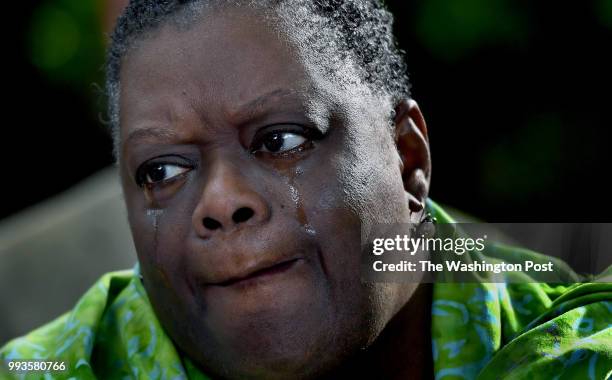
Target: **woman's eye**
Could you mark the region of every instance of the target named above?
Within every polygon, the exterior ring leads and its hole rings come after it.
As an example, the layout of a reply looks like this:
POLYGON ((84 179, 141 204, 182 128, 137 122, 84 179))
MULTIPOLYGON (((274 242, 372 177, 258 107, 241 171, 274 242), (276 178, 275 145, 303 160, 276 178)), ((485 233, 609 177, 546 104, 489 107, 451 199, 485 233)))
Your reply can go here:
POLYGON ((190 170, 190 168, 174 164, 155 163, 145 166, 138 176, 138 181, 140 185, 153 184, 161 182, 168 181, 180 175, 185 173, 190 170))
POLYGON ((298 147, 308 141, 308 139, 299 133, 289 132, 272 132, 263 137, 252 152, 258 152, 281 153, 289 151, 298 147))

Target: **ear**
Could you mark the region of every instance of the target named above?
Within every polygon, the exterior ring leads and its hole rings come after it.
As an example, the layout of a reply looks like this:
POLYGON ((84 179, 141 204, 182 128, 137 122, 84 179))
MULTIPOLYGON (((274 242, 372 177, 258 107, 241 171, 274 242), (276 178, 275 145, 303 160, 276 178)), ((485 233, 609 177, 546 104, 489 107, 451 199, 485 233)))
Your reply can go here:
POLYGON ((410 209, 414 213, 418 212, 424 209, 425 201, 428 195, 431 175, 431 160, 427 129, 425 121, 416 101, 409 99, 405 99, 396 104, 394 121, 395 127, 395 142, 401 159, 400 168, 405 189, 407 196, 410 209))

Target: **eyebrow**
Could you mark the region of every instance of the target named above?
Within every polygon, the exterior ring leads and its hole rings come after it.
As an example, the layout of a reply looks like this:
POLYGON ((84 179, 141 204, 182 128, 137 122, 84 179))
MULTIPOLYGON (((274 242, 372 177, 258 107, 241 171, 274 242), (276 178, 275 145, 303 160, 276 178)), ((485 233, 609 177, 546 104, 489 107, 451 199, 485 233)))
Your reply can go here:
MULTIPOLYGON (((286 89, 276 89, 260 96, 239 107, 235 110, 229 112, 232 119, 241 121, 251 119, 264 108, 268 104, 281 99, 294 96, 296 92, 286 89)), ((143 127, 135 130, 129 133, 122 145, 127 146, 129 143, 133 144, 137 141, 141 140, 154 139, 163 140, 176 139, 180 136, 171 128, 153 127, 143 127)))
POLYGON ((126 146, 130 143, 134 143, 134 141, 149 139, 170 139, 178 137, 177 133, 173 130, 168 128, 152 127, 146 127, 137 129, 129 133, 129 134, 125 140, 124 145, 126 146))
POLYGON ((287 89, 281 88, 263 94, 245 104, 241 105, 234 110, 230 111, 229 113, 231 120, 235 120, 240 121, 252 119, 266 107, 269 103, 273 103, 286 98, 290 98, 295 99, 296 91, 287 89))

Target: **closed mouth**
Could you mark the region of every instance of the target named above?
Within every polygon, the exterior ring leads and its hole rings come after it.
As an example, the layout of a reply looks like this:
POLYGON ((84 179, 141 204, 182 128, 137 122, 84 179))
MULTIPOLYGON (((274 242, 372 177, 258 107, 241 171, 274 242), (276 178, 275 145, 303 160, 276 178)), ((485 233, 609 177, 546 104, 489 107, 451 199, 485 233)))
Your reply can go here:
POLYGON ((257 270, 243 277, 233 278, 220 282, 212 284, 216 286, 227 287, 235 285, 240 285, 245 284, 251 280, 259 279, 270 276, 276 275, 284 272, 290 269, 297 261, 301 260, 301 258, 296 258, 287 260, 271 266, 257 270))

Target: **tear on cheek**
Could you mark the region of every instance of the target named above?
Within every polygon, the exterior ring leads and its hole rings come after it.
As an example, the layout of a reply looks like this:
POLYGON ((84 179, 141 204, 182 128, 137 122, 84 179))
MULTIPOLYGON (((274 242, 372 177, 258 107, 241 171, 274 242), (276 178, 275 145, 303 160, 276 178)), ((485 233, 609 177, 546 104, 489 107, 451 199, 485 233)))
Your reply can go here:
POLYGON ((151 222, 153 229, 153 251, 156 257, 158 252, 158 240, 159 222, 163 214, 163 210, 159 209, 147 209, 146 213, 151 222))
POLYGON ((152 222, 153 227, 157 229, 158 225, 159 219, 163 214, 163 210, 159 209, 147 209, 146 213, 152 222))
MULTIPOLYGON (((298 222, 304 229, 307 234, 315 236, 316 232, 308 220, 304 207, 301 195, 299 191, 295 185, 295 177, 291 177, 287 179, 287 186, 288 184, 290 198, 295 207, 296 218, 298 222)), ((298 168, 296 170, 296 176, 301 174, 304 171, 298 172, 302 169, 298 168)))

